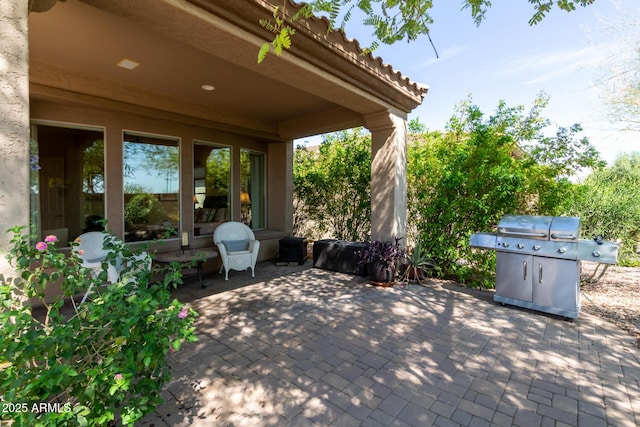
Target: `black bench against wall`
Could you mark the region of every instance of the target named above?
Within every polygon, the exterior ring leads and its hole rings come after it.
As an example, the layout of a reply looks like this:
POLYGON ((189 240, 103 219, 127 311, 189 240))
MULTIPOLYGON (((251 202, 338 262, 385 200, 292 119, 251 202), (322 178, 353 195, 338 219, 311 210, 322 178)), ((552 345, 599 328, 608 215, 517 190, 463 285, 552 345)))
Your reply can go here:
POLYGON ((366 269, 358 265, 358 252, 365 247, 366 244, 362 242, 355 242, 332 239, 323 239, 315 242, 313 246, 313 267, 351 274, 366 276, 366 269))

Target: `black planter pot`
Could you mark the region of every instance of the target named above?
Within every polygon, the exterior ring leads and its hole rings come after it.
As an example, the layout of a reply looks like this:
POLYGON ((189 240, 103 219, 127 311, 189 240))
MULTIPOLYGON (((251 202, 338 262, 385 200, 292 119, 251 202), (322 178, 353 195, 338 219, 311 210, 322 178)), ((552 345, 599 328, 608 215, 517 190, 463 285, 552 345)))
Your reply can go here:
POLYGON ((374 262, 367 265, 370 280, 374 285, 381 286, 390 286, 393 284, 395 276, 395 264, 390 264, 382 262, 374 262))

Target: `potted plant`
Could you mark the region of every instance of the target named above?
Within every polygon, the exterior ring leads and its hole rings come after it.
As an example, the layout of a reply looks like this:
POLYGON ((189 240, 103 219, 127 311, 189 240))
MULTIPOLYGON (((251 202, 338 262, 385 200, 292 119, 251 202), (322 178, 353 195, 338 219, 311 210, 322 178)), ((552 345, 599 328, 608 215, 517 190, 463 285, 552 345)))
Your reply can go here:
POLYGON ((428 270, 435 270, 435 265, 430 262, 430 257, 425 249, 421 239, 419 239, 411 251, 407 251, 402 261, 403 267, 403 271, 401 277, 401 282, 415 281, 422 286, 422 281, 428 274, 428 270))
POLYGON ((364 267, 366 266, 371 283, 377 286, 392 286, 395 280, 396 271, 398 260, 404 257, 405 251, 399 244, 400 238, 395 238, 395 242, 387 241, 369 241, 364 248, 359 251, 359 263, 364 267))

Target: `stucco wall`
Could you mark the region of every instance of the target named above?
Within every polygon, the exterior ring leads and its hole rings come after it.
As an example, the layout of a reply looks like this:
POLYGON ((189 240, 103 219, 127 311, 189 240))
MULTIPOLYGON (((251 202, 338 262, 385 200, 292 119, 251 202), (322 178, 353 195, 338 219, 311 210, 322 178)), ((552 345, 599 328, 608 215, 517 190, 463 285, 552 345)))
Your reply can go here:
MULTIPOLYGON (((2 161, 0 172, 0 248, 4 255, 8 247, 10 237, 4 230, 16 225, 28 225, 29 216, 28 167, 29 113, 28 66, 27 0, 1 0, 0 5, 0 75, 0 157, 2 161)), ((10 270, 3 254, 0 258, 0 273, 7 274, 10 270)))

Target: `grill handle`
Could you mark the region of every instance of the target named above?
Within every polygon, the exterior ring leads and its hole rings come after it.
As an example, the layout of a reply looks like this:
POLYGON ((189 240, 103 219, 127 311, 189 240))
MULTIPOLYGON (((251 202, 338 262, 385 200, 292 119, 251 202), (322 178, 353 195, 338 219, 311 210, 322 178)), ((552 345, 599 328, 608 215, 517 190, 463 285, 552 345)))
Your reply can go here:
POLYGON ((573 234, 559 234, 553 233, 552 235, 551 233, 551 238, 556 239, 564 239, 573 240, 577 239, 577 236, 573 234))
POLYGON ((543 265, 541 264, 539 264, 539 284, 542 284, 543 280, 543 265))
POLYGON ((542 232, 540 233, 520 232, 510 231, 508 232, 504 231, 503 230, 502 235, 509 236, 509 235, 513 236, 530 237, 540 237, 544 238, 547 237, 547 234, 542 232))
POLYGON ((527 263, 525 260, 523 263, 523 281, 526 281, 527 279, 527 263))

